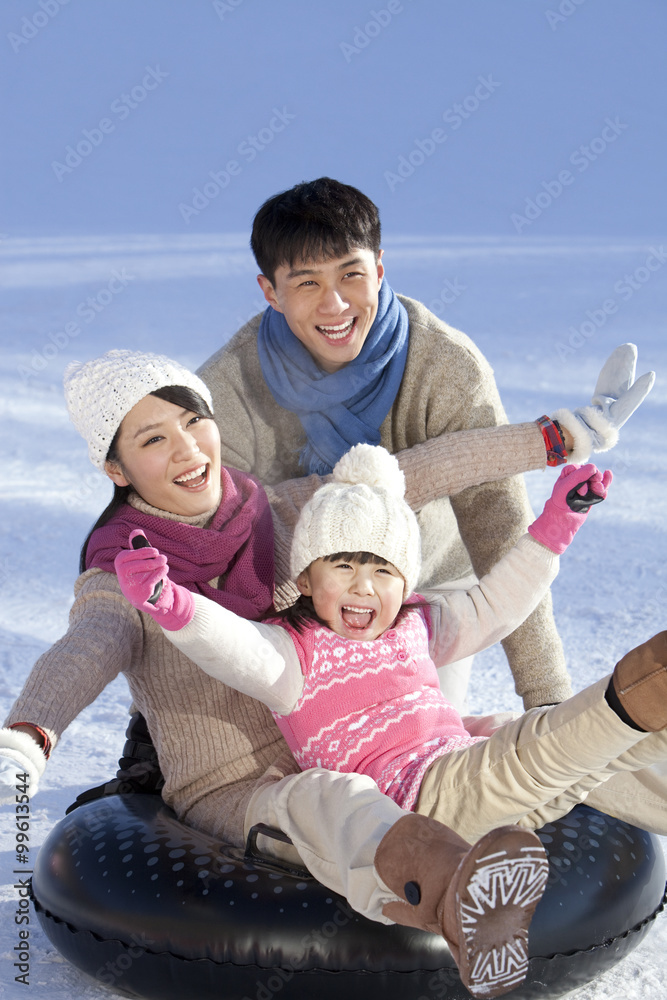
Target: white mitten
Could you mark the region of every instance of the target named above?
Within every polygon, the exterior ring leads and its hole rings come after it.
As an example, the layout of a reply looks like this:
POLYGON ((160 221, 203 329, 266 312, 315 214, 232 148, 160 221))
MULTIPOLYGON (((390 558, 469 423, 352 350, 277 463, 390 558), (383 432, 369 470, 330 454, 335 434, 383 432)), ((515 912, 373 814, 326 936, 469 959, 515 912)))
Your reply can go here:
POLYGON ((568 455, 568 461, 574 464, 582 464, 587 462, 591 452, 603 452, 612 448, 618 441, 620 428, 638 407, 652 388, 655 378, 655 372, 647 372, 635 381, 637 346, 628 343, 617 347, 608 358, 600 373, 590 405, 573 410, 561 409, 552 414, 552 419, 557 420, 574 438, 574 447, 568 455))
POLYGON ((3 727, 0 731, 0 804, 14 803, 17 783, 16 775, 26 773, 29 779, 29 792, 31 796, 37 791, 40 778, 46 768, 46 758, 40 747, 27 733, 3 727))

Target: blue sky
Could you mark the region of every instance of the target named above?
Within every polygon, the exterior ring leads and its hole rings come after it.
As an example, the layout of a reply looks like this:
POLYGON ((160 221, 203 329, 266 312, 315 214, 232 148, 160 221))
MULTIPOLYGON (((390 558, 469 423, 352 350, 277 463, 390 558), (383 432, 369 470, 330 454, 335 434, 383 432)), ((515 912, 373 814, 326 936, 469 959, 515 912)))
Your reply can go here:
POLYGON ((323 3, 299 0, 6 0, 0 11, 4 103, 1 231, 9 235, 154 232, 160 233, 247 232, 255 210, 266 197, 298 181, 328 174, 359 186, 380 205, 385 233, 520 236, 624 236, 660 238, 667 221, 664 176, 667 91, 663 77, 667 32, 667 8, 661 0, 358 0, 323 3))

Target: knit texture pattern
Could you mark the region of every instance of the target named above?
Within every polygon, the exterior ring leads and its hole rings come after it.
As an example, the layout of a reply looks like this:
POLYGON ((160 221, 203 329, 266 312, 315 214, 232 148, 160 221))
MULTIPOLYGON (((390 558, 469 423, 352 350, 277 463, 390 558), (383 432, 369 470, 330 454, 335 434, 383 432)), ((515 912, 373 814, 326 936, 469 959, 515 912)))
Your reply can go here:
MULTIPOLYGON (((405 477, 407 502, 415 512, 439 498, 455 495, 482 482, 493 482, 523 471, 545 469, 546 457, 544 443, 538 424, 533 422, 474 429, 444 434, 397 453, 396 457, 405 477)), ((275 570, 275 606, 280 611, 294 603, 299 593, 292 581, 290 560, 293 532, 303 507, 322 484, 331 478, 312 475, 265 487, 269 498, 274 524, 275 570)))
POLYGON ((439 688, 437 673, 428 651, 428 632, 424 610, 418 608, 405 613, 397 624, 371 643, 342 638, 326 627, 314 626, 301 633, 287 626, 300 658, 305 685, 298 703, 288 716, 274 716, 300 768, 321 767, 336 771, 366 774, 375 780, 380 789, 404 809, 413 809, 424 774, 435 758, 478 741, 467 733, 458 712, 446 702, 439 688))
MULTIPOLYGON (((135 707, 145 716, 165 778, 163 797, 181 819, 241 847, 244 842, 243 828, 247 801, 260 784, 298 770, 266 706, 212 678, 176 649, 150 617, 134 609, 121 594, 116 576, 93 568, 77 580, 68 632, 40 657, 33 668, 4 725, 27 720, 42 727, 55 744, 65 729, 121 671, 125 675, 135 707)), ((87 733, 91 753, 95 752, 95 731, 93 726, 87 733)))
POLYGON ((143 511, 127 504, 120 508, 108 523, 92 533, 87 550, 87 568, 95 567, 113 573, 115 557, 121 549, 129 549, 129 533, 136 528, 141 528, 152 546, 168 556, 170 578, 174 582, 203 595, 245 618, 261 619, 272 605, 274 574, 273 549, 273 524, 267 496, 262 486, 254 478, 237 470, 223 468, 221 472, 222 498, 207 527, 203 527, 160 515, 156 508, 145 505, 143 511))
MULTIPOLYGON (((90 568, 77 580, 67 633, 37 660, 5 724, 28 721, 43 728, 55 746, 64 730, 121 672, 125 675, 136 710, 142 711, 156 747, 165 780, 163 798, 184 821, 241 847, 243 843, 246 806, 256 787, 297 771, 297 767, 266 706, 210 677, 174 646, 151 617, 133 608, 122 594, 115 574, 99 568, 90 568)), ((129 527, 145 526, 149 539, 159 531, 160 546, 174 566, 179 565, 185 586, 187 558, 194 564, 196 585, 191 579, 189 589, 202 592, 202 573, 217 577, 212 583, 228 592, 219 603, 242 599, 256 618, 270 596, 269 580, 259 581, 251 566, 269 576, 272 563, 270 543, 271 521, 262 488, 234 469, 227 483, 223 477, 222 510, 190 519, 198 523, 182 524, 135 497, 123 515, 130 519, 117 536, 103 536, 110 548, 97 550, 112 561, 119 546, 126 544, 129 527), (216 561, 216 534, 220 534, 229 558, 228 571, 218 578, 221 567, 216 561), (234 483, 246 485, 258 503, 250 502, 244 488, 234 489, 234 483), (269 539, 261 537, 261 524, 269 533, 269 539), (132 515, 142 516, 139 524, 131 520, 132 515), (241 563, 238 576, 233 573, 237 562, 241 563), (185 543, 180 529, 187 529, 185 543)), ((95 729, 89 732, 92 753, 95 746, 95 729)))
MULTIPOLYGON (((408 359, 400 390, 381 428, 381 445, 394 454, 432 440, 446 432, 486 428, 507 422, 490 366, 470 339, 442 321, 420 303, 400 295, 411 323, 408 359)), ((421 508, 419 516, 422 546, 422 569, 417 589, 426 589, 467 576, 471 567, 480 579, 518 539, 534 518, 521 478, 502 478, 514 469, 544 468, 546 456, 539 429, 534 425, 519 436, 529 441, 535 464, 521 464, 511 435, 495 456, 497 481, 462 489, 449 499, 423 503, 437 470, 429 468, 428 451, 422 452, 421 465, 425 467, 424 492, 418 487, 413 491, 421 508)), ((298 458, 306 438, 297 416, 276 403, 264 381, 257 353, 257 334, 261 316, 255 316, 198 371, 211 390, 222 441, 222 463, 253 473, 266 486, 302 476, 298 458)), ((562 700, 573 693, 553 617, 549 595, 524 624, 503 642, 517 689, 526 708, 562 700)), ((458 449, 458 461, 465 463, 467 456, 458 449)), ((470 463, 480 456, 477 446, 470 463)))
POLYGON ((405 480, 395 457, 382 448, 359 443, 338 461, 333 470, 332 481, 322 486, 304 508, 295 529, 292 549, 291 570, 294 579, 315 560, 339 552, 353 552, 367 551, 385 559, 399 570, 406 582, 406 593, 410 593, 416 585, 420 566, 420 539, 418 522, 404 500, 405 480))
POLYGON ((181 385, 193 389, 213 408, 211 393, 200 378, 178 363, 162 355, 124 350, 113 350, 102 356, 85 363, 73 361, 67 366, 64 377, 65 397, 70 418, 77 430, 87 442, 91 462, 103 472, 110 445, 125 415, 144 397, 155 390, 166 386, 181 385))

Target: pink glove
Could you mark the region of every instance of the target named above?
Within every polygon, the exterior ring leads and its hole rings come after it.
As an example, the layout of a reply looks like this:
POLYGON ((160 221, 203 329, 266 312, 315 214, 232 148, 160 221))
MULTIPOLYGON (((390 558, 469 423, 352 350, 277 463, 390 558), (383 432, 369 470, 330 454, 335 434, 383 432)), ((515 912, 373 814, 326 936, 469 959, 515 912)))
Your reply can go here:
POLYGON ((609 470, 602 473, 592 463, 580 466, 575 464, 565 466, 554 486, 551 497, 546 503, 543 511, 527 530, 538 541, 557 554, 563 553, 586 518, 590 506, 605 499, 613 475, 609 470))
POLYGON ((169 569, 166 556, 148 544, 143 531, 136 529, 130 533, 129 540, 133 548, 119 552, 114 563, 121 590, 126 598, 135 608, 148 614, 163 628, 170 631, 180 630, 192 620, 195 610, 193 594, 185 588, 172 582, 167 574, 169 569), (143 543, 138 540, 135 544, 135 539, 144 539, 143 543))

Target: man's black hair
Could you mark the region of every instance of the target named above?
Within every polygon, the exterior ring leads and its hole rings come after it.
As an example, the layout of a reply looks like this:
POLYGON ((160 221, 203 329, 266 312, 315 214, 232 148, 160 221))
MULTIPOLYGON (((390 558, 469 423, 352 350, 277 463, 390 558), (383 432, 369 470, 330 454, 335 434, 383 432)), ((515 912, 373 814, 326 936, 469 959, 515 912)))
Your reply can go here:
POLYGON ((282 265, 292 266, 308 260, 329 260, 345 256, 353 249, 369 249, 377 259, 380 250, 381 230, 378 209, 370 199, 357 189, 327 177, 308 182, 303 182, 270 198, 261 206, 254 219, 251 240, 251 247, 261 272, 274 285, 276 268, 282 265))

